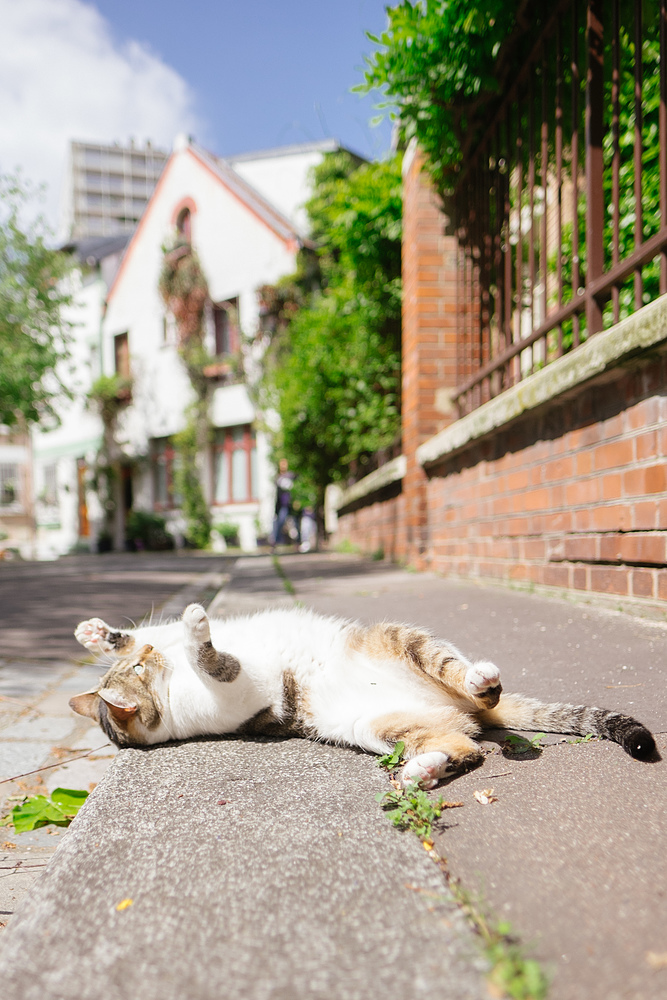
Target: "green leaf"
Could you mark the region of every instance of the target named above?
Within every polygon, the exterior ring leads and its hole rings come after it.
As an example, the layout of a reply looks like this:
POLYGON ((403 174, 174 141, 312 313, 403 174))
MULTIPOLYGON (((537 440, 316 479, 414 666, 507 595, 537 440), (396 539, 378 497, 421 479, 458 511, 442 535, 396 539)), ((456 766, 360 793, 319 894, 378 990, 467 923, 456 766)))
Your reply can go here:
POLYGON ((67 825, 68 819, 58 806, 49 801, 45 796, 41 795, 29 799, 21 805, 15 807, 12 814, 14 827, 17 833, 28 832, 38 827, 52 822, 61 825, 67 825))
POLYGON ((75 816, 89 795, 87 791, 83 790, 67 789, 58 787, 51 794, 51 800, 58 805, 65 814, 75 816))
POLYGON ((56 788, 49 799, 43 795, 32 796, 12 810, 11 819, 17 834, 31 831, 37 828, 50 823, 63 826, 68 826, 74 816, 78 812, 89 793, 82 790, 56 788))

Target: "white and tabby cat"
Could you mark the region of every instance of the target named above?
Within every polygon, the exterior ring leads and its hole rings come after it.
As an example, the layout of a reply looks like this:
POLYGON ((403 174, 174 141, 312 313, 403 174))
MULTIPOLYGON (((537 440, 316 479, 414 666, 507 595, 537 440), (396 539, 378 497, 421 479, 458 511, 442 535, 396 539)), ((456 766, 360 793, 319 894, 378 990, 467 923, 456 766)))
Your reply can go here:
POLYGON ((95 689, 70 699, 73 710, 96 721, 118 746, 155 744, 174 739, 230 733, 246 734, 295 735, 358 747, 373 753, 387 753, 398 740, 405 744, 402 780, 431 788, 446 774, 479 763, 483 753, 473 738, 484 728, 512 728, 584 735, 590 733, 619 742, 630 755, 645 760, 656 752, 652 733, 630 716, 590 707, 543 703, 520 695, 502 694, 498 667, 489 662, 470 663, 455 647, 416 627, 383 623, 370 626, 321 616, 304 609, 271 610, 244 617, 210 621, 200 604, 187 607, 181 621, 124 631, 112 629, 97 617, 79 624, 74 635, 89 650, 110 655, 116 660, 95 689))

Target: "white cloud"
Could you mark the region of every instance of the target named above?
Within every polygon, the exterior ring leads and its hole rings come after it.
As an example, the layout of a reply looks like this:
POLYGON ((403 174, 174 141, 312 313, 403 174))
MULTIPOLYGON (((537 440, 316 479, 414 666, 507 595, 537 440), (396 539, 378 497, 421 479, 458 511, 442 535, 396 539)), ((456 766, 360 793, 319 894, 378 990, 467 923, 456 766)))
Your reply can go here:
POLYGON ((30 180, 49 185, 44 211, 52 225, 56 225, 69 141, 73 139, 107 142, 150 139, 157 146, 170 149, 175 134, 182 131, 196 132, 198 123, 193 109, 194 97, 188 85, 178 73, 134 39, 117 45, 107 22, 94 7, 79 0, 0 0, 0 22, 2 26, 2 57, 0 61, 0 172, 12 172, 19 166, 30 180))

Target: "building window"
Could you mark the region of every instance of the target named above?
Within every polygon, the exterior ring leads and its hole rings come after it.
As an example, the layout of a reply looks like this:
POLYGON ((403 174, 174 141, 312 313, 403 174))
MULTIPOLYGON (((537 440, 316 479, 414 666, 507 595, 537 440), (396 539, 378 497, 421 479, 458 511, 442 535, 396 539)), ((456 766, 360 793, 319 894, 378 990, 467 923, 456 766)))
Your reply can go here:
POLYGON ((14 463, 0 463, 0 508, 9 508, 20 509, 21 505, 20 476, 20 468, 18 464, 14 463))
POLYGON ((178 234, 184 241, 191 242, 191 213, 189 208, 183 208, 179 213, 176 222, 176 226, 178 234))
POLYGON ((130 367, 129 348, 128 333, 125 332, 114 336, 114 352, 115 372, 123 378, 130 378, 130 367))
POLYGON ((220 429, 215 431, 213 482, 214 491, 213 502, 219 504, 246 502, 256 499, 258 494, 256 441, 254 430, 248 425, 230 428, 220 429))
POLYGON ((238 312, 238 297, 213 305, 213 314, 215 337, 215 354, 221 356, 233 354, 239 347, 238 312))
POLYGON ((170 438, 153 439, 151 450, 151 463, 153 486, 153 503, 156 510, 171 509, 180 505, 180 496, 176 494, 174 487, 174 477, 178 464, 178 457, 170 438))
POLYGON ((58 500, 57 481, 57 463, 52 463, 43 467, 43 471, 44 481, 43 490, 41 498, 44 504, 51 506, 55 506, 58 500))

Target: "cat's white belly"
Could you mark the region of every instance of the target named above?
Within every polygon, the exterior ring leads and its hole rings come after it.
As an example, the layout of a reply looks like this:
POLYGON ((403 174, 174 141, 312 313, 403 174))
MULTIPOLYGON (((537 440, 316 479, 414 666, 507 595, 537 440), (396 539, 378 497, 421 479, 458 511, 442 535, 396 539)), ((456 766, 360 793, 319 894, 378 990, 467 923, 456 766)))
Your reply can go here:
POLYGON ((267 691, 253 682, 244 671, 231 684, 212 680, 204 680, 187 667, 174 672, 169 685, 168 703, 164 709, 163 720, 172 733, 173 738, 182 739, 194 736, 212 735, 234 732, 245 722, 270 704, 267 691))

